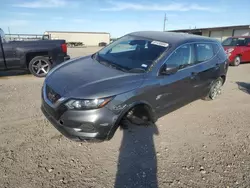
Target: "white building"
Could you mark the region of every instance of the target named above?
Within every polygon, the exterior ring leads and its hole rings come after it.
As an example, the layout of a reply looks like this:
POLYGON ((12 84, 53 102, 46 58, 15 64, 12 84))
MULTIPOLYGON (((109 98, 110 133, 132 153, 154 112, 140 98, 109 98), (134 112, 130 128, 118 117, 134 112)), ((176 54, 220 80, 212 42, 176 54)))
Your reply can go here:
POLYGON ((205 36, 217 39, 217 40, 222 41, 229 37, 234 36, 250 36, 250 25, 239 25, 237 26, 218 27, 206 28, 201 28, 189 29, 173 30, 173 32, 182 32, 194 34, 205 36))
POLYGON ((77 32, 59 31, 47 31, 43 34, 48 35, 49 35, 51 39, 63 39, 67 41, 65 42, 82 42, 84 45, 89 46, 97 46, 100 44, 98 43, 104 42, 108 44, 109 44, 110 40, 110 33, 102 32, 77 32))

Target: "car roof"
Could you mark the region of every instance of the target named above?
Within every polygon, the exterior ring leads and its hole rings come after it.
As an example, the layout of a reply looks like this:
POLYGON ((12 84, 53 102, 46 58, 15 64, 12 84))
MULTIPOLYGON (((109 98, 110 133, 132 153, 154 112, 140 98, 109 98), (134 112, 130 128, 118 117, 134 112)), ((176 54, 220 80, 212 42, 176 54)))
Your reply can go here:
POLYGON ((155 40, 172 44, 173 45, 179 45, 184 43, 193 42, 214 42, 218 43, 218 41, 214 39, 197 35, 190 34, 186 33, 168 32, 156 31, 137 31, 139 32, 135 32, 128 34, 131 35, 146 38, 153 40, 155 40))

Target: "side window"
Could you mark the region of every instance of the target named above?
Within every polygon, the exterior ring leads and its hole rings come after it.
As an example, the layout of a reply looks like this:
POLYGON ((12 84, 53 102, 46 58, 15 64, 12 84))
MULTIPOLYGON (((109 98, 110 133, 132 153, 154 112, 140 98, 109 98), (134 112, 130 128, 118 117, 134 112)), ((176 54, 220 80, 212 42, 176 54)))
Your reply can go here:
POLYGON ((229 38, 225 40, 222 42, 223 47, 224 46, 231 46, 233 41, 233 38, 229 38))
POLYGON ((237 46, 246 46, 247 42, 247 39, 245 38, 238 38, 237 46))
POLYGON ((250 44, 250 38, 247 39, 247 44, 250 44))
POLYGON ((190 65, 194 63, 194 53, 193 46, 188 44, 182 46, 175 51, 173 53, 168 59, 166 63, 167 64, 176 64, 181 68, 190 65))
POLYGON ((212 44, 204 43, 198 43, 200 44, 195 44, 196 52, 197 63, 200 63, 206 61, 210 59, 214 56, 214 52, 212 44))

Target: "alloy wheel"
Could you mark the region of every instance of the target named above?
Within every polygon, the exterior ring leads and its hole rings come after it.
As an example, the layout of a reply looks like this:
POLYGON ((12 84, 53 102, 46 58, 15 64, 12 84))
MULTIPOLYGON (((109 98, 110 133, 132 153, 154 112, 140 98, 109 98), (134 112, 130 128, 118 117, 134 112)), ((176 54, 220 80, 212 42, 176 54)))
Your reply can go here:
POLYGON ((240 64, 241 60, 239 56, 235 58, 234 62, 235 66, 238 66, 240 64))
POLYGON ((40 76, 43 75, 45 75, 49 72, 50 66, 46 61, 42 60, 38 60, 36 61, 32 64, 32 68, 35 73, 40 76))

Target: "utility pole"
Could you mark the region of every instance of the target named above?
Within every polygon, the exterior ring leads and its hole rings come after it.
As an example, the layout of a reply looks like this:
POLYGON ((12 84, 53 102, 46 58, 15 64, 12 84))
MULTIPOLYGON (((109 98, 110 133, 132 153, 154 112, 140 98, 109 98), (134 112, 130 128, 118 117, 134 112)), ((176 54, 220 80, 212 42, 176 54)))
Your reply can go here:
POLYGON ((164 33, 166 29, 165 28, 167 19, 166 14, 165 12, 164 18, 164 22, 163 29, 164 33))

